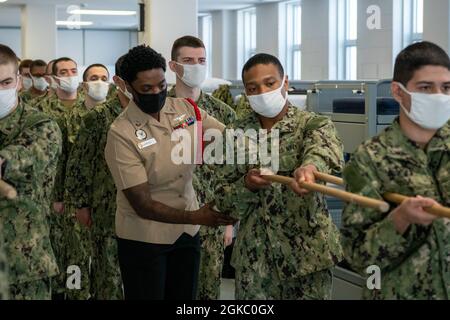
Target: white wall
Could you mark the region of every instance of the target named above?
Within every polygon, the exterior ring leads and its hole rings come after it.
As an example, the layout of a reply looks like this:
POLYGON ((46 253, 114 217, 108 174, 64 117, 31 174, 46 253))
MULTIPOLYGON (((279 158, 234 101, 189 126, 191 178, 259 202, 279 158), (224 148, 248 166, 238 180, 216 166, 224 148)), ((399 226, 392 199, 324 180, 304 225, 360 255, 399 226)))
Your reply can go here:
POLYGON ((307 80, 328 79, 329 73, 329 61, 328 57, 329 39, 329 25, 328 21, 329 11, 329 5, 328 0, 303 0, 302 5, 302 79, 307 80))
POLYGON ((392 0, 358 0, 358 18, 357 65, 358 79, 380 79, 392 77, 393 67, 393 56, 392 52, 393 48, 393 4, 392 0), (370 15, 366 13, 367 8, 372 5, 377 5, 381 10, 381 29, 370 30, 367 26, 367 19, 370 15))
POLYGON ((55 5, 30 4, 23 7, 21 13, 22 49, 22 54, 31 59, 40 59, 48 61, 55 57, 57 49, 57 28, 55 24, 56 18, 56 9, 55 5))
POLYGON ((57 31, 57 44, 58 42, 57 50, 57 54, 55 58, 62 57, 68 57, 74 60, 80 65, 84 65, 84 49, 83 30, 74 30, 62 29, 57 31))
POLYGON ((18 57, 22 58, 21 32, 21 28, 5 27, 0 27, 0 44, 3 44, 9 46, 15 52, 18 57))
MULTIPOLYGON (((60 29, 57 33, 57 55, 51 59, 64 56, 67 56, 75 60, 80 66, 87 65, 94 63, 101 63, 110 66, 114 66, 117 58, 124 54, 131 48, 137 45, 137 32, 125 30, 76 30, 60 29)), ((11 47, 19 57, 24 59, 29 57, 22 57, 21 52, 21 32, 20 28, 0 27, 0 43, 11 47)), ((36 56, 35 59, 42 59, 43 57, 36 56)))
POLYGON ((279 11, 279 3, 266 3, 268 4, 263 4, 256 7, 257 27, 256 50, 257 53, 266 53, 271 54, 276 56, 280 56, 280 48, 279 37, 280 25, 283 21, 280 20, 279 11))
MULTIPOLYGON (((392 77, 394 60, 399 51, 406 46, 402 20, 404 12, 399 4, 401 0, 358 0, 358 15, 357 66, 359 79, 380 79, 392 77), (381 10, 381 30, 369 30, 367 26, 368 7, 372 5, 377 5, 381 10)), ((302 80, 336 79, 338 72, 337 68, 338 62, 337 50, 338 42, 336 35, 337 23, 332 21, 336 14, 338 0, 302 0, 302 80)), ((214 60, 213 72, 214 76, 235 79, 228 70, 235 69, 239 70, 242 66, 237 66, 237 39, 234 31, 237 23, 224 21, 227 16, 221 11, 212 13, 213 26, 214 60), (231 30, 226 30, 224 26, 229 26, 231 30)), ((283 37, 285 22, 277 3, 267 3, 256 6, 257 22, 257 52, 267 52, 277 55, 284 64, 285 55, 284 51, 285 41, 283 37)), ((450 51, 450 0, 424 0, 424 30, 423 39, 437 43, 445 49, 450 51)))
POLYGON ((87 31, 85 34, 85 59, 84 63, 88 65, 101 62, 103 64, 114 65, 118 58, 129 50, 131 46, 130 35, 130 31, 106 31, 100 30, 98 31, 87 31))
POLYGON ((212 12, 212 59, 213 63, 212 68, 212 76, 214 77, 230 79, 238 79, 237 52, 237 11, 224 10, 222 11, 216 11, 212 12))
POLYGON ((62 29, 58 31, 58 46, 57 57, 66 56, 70 57, 76 61, 81 65, 89 65, 95 63, 101 63, 107 65, 114 65, 118 57, 126 53, 132 47, 137 43, 137 32, 122 30, 68 30, 62 29))
POLYGON ((434 42, 439 45, 448 52, 450 51, 450 0, 436 0, 430 1, 424 0, 424 32, 423 39, 429 41, 434 42))
MULTIPOLYGON (((145 43, 149 45, 154 49, 159 52, 169 61, 171 50, 173 43, 176 39, 185 35, 198 36, 198 21, 197 17, 198 11, 198 5, 197 0, 180 0, 162 1, 144 0, 146 11, 146 21, 145 32, 140 33, 139 39, 139 43, 145 43)), ((172 72, 168 71, 166 76, 169 83, 175 83, 175 76, 172 72)))
POLYGON ((137 44, 137 32, 124 30, 74 30, 60 29, 57 34, 58 38, 57 40, 58 44, 57 57, 67 56, 76 61, 79 67, 79 75, 81 76, 87 66, 91 64, 98 63, 104 64, 108 69, 111 75, 114 75, 115 63, 120 56, 128 52, 129 49, 137 44))

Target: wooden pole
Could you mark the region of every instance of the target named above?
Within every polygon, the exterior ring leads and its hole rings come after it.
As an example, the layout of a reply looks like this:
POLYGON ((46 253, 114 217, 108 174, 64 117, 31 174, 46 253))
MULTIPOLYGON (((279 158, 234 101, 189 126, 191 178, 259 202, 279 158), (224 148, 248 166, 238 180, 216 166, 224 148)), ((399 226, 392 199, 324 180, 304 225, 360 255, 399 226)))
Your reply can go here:
MULTIPOLYGON (((370 208, 376 209, 382 212, 387 212, 389 209, 389 204, 383 201, 381 201, 351 193, 341 190, 314 183, 300 182, 300 187, 306 189, 310 191, 322 193, 326 195, 338 198, 346 202, 352 203, 356 203, 362 206, 370 208)), ((263 175, 262 177, 268 181, 280 183, 288 185, 294 181, 294 178, 276 175, 263 175)))

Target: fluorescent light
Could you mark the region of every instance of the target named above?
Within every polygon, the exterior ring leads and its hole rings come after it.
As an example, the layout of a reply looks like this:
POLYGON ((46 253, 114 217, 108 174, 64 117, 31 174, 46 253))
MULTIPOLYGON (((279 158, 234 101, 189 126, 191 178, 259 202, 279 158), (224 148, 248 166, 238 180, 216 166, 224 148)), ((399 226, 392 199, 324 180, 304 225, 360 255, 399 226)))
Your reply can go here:
POLYGON ((4 3, 5 2, 9 0, 0 0, 0 3, 4 3))
POLYGON ((136 15, 136 11, 130 11, 110 10, 91 10, 81 9, 77 9, 69 12, 70 14, 89 15, 103 15, 122 16, 127 16, 136 15))
POLYGON ((56 25, 61 26, 88 26, 93 24, 93 22, 89 21, 56 21, 56 25))

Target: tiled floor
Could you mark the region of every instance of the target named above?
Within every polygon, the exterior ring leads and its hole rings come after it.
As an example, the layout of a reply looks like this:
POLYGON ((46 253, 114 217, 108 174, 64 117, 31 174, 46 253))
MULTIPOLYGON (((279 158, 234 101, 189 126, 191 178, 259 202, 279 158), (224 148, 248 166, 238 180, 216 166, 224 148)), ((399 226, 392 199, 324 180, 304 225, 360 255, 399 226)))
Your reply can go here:
POLYGON ((222 278, 221 288, 220 295, 220 300, 235 300, 235 284, 234 279, 224 279, 222 278))

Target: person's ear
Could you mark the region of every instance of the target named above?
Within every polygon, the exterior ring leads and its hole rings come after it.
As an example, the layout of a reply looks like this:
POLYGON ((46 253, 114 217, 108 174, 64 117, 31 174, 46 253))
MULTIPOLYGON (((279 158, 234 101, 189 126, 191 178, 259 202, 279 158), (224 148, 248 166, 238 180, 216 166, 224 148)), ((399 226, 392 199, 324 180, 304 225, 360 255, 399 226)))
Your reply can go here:
POLYGON ((23 86, 23 84, 22 80, 23 80, 21 75, 18 75, 17 78, 17 90, 18 92, 22 90, 23 86))
POLYGON ((410 110, 411 102, 411 98, 409 94, 404 91, 401 87, 399 83, 393 81, 391 84, 391 92, 394 99, 401 105, 409 111, 410 110))
POLYGON ((289 80, 287 75, 286 74, 284 81, 284 87, 287 93, 289 90, 289 80))
POLYGON ((391 84, 391 92, 393 97, 398 103, 402 103, 403 95, 403 91, 398 84, 399 83, 393 82, 391 84))
POLYGON ((169 61, 169 67, 172 72, 177 73, 176 66, 178 65, 173 61, 169 61))
POLYGON ((84 81, 82 83, 82 87, 86 93, 88 93, 89 87, 88 83, 84 81))

